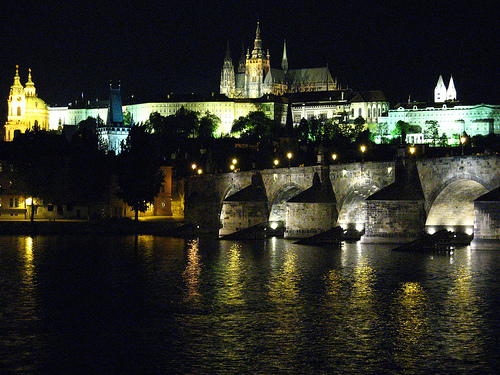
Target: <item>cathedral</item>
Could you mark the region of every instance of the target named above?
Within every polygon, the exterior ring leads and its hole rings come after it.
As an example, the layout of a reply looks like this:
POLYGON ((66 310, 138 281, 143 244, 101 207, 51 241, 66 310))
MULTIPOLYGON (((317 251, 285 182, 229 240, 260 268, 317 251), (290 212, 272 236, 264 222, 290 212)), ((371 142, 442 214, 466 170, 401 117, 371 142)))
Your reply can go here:
POLYGON ((246 56, 243 51, 237 67, 235 71, 229 49, 229 42, 221 73, 220 93, 230 98, 260 98, 265 94, 281 95, 289 93, 317 91, 331 91, 339 89, 336 79, 332 78, 328 67, 299 69, 289 69, 286 51, 286 41, 284 44, 281 68, 271 67, 269 50, 263 51, 259 22, 257 24, 256 35, 252 52, 248 48, 246 56))
POLYGON ((28 76, 28 80, 25 87, 21 84, 19 73, 19 68, 17 65, 13 84, 11 87, 8 102, 8 114, 7 121, 4 128, 5 132, 4 137, 6 141, 11 141, 18 132, 23 133, 27 130, 37 127, 42 130, 49 130, 49 112, 48 107, 44 101, 37 97, 36 90, 31 75, 31 69, 29 69, 28 76))

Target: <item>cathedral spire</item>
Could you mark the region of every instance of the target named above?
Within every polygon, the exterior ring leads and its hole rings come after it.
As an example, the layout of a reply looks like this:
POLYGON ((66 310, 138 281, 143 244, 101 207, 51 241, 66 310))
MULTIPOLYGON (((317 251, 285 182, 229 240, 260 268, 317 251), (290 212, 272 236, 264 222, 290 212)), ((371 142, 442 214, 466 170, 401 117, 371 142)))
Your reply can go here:
POLYGON ((227 61, 231 60, 230 53, 230 44, 228 39, 227 44, 225 59, 223 60, 227 61))
POLYGON ((286 38, 284 41, 283 54, 282 63, 281 65, 285 75, 287 74, 288 68, 288 63, 286 49, 286 38))
POLYGON ((263 57, 262 44, 262 42, 260 34, 260 27, 259 22, 257 22, 256 37, 254 43, 254 48, 252 52, 252 58, 256 58, 263 57))

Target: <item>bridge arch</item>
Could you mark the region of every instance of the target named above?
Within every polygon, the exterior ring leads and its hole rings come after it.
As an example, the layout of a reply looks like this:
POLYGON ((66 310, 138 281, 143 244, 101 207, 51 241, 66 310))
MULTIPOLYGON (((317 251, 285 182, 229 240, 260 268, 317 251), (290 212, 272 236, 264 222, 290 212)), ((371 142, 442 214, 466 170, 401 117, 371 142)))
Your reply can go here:
POLYGON ((457 174, 439 186, 429 198, 426 207, 427 220, 426 221, 426 226, 431 227, 455 227, 460 226, 473 227, 474 223, 474 200, 486 193, 493 188, 485 181, 477 176, 465 174, 457 174))
POLYGON ((366 179, 366 180, 358 182, 349 189, 346 194, 342 197, 338 203, 338 210, 339 214, 338 219, 338 224, 344 228, 352 228, 357 230, 361 230, 364 228, 364 224, 366 220, 366 198, 382 188, 377 181, 370 179, 366 179))
POLYGON ((286 202, 291 198, 304 191, 304 188, 297 184, 290 182, 283 185, 274 195, 269 202, 270 210, 269 222, 284 222, 286 217, 286 202))

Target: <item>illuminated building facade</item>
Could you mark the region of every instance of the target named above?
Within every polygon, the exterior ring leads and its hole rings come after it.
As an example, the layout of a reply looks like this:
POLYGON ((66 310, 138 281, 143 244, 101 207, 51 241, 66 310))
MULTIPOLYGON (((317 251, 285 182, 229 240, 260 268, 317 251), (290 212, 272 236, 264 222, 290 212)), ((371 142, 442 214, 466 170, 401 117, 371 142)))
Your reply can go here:
POLYGON ((13 84, 11 87, 8 102, 8 114, 7 121, 4 128, 5 131, 4 136, 5 141, 11 141, 18 132, 23 133, 27 130, 36 127, 42 130, 49 130, 49 112, 46 103, 41 99, 37 97, 36 90, 31 75, 31 69, 29 69, 28 80, 25 87, 21 83, 17 65, 13 84))
POLYGON ((457 94, 452 77, 447 89, 444 83, 441 75, 434 91, 434 103, 411 102, 398 104, 377 120, 380 126, 385 129, 388 138, 396 128, 397 121, 404 121, 420 131, 406 134, 406 142, 413 144, 427 143, 431 141, 425 138, 425 130, 433 121, 437 122, 439 136, 445 135, 449 144, 455 144, 459 142, 459 138, 464 132, 471 136, 477 135, 500 134, 500 105, 479 104, 475 105, 460 105, 457 100, 457 94))

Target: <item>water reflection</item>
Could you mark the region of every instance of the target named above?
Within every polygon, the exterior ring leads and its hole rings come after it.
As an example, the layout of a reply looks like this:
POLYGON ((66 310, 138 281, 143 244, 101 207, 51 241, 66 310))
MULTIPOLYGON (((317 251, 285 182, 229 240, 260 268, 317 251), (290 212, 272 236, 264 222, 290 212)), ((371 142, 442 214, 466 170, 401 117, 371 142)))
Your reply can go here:
POLYGON ((199 289, 201 280, 200 281, 201 269, 201 258, 199 252, 199 239, 188 240, 186 249, 187 255, 187 265, 185 270, 183 274, 186 284, 187 288, 187 292, 186 301, 198 302, 200 298, 200 293, 199 289))
POLYGON ((413 371, 418 370, 423 364, 427 363, 425 359, 429 352, 431 344, 429 334, 428 309, 425 292, 420 284, 416 282, 406 282, 401 285, 400 289, 396 292, 395 303, 395 310, 394 314, 396 327, 395 361, 400 368, 413 371))
POLYGON ((353 374, 366 373, 491 373, 498 360, 498 317, 500 313, 500 255, 496 253, 475 253, 467 249, 455 251, 452 264, 449 256, 393 253, 383 247, 352 244, 327 248, 298 245, 283 239, 247 242, 175 239, 151 236, 125 237, 62 236, 12 237, 0 241, 0 271, 1 315, 0 348, 4 353, 0 367, 30 373, 178 373, 201 374, 274 373, 312 374, 331 373, 353 374))
POLYGON ((480 308, 482 301, 474 289, 473 275, 471 271, 469 259, 468 264, 464 264, 457 268, 452 277, 452 282, 445 301, 444 311, 448 319, 448 324, 445 328, 446 332, 445 340, 446 342, 447 354, 454 360, 472 364, 480 358, 484 353, 484 344, 483 333, 481 329, 484 325, 483 311, 480 308), (464 346, 468 348, 467 352, 462 351, 464 346))

